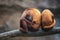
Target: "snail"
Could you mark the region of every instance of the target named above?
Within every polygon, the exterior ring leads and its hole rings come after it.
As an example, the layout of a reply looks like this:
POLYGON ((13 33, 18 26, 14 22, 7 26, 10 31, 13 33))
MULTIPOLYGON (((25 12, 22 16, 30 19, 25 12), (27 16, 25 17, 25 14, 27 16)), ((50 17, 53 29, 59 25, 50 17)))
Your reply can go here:
POLYGON ((31 32, 35 32, 39 30, 41 21, 41 14, 39 10, 35 8, 29 8, 25 9, 25 10, 22 15, 20 21, 20 31, 22 32, 26 32, 30 31, 31 32))
POLYGON ((41 17, 42 15, 42 27, 41 25, 42 30, 47 31, 51 30, 54 26, 56 23, 56 19, 55 21, 54 14, 48 9, 44 9, 46 10, 43 10, 41 17))

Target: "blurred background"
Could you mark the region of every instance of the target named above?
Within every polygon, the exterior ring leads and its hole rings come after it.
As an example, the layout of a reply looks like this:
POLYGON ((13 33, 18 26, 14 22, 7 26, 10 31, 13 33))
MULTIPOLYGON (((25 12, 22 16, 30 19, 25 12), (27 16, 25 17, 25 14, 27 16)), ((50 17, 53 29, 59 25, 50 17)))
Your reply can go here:
MULTIPOLYGON (((60 0, 0 0, 0 33, 1 33, 12 30, 19 29, 20 27, 19 28, 20 23, 19 25, 21 15, 22 13, 26 8, 33 7, 39 9, 42 13, 42 10, 47 9, 47 8, 51 10, 54 14, 57 22, 55 26, 55 27, 59 27, 60 25, 60 0)), ((8 38, 4 39, 6 38, 0 40, 60 40, 60 34, 56 34, 54 35, 43 36, 37 37, 20 37, 8 38)))

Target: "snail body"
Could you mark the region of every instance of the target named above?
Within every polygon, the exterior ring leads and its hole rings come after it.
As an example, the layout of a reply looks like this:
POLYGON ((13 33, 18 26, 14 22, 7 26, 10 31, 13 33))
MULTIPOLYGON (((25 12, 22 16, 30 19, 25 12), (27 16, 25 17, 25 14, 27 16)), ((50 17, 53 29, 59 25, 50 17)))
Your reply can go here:
POLYGON ((48 31, 52 29, 54 26, 56 22, 55 18, 54 20, 54 15, 53 14, 50 10, 46 9, 42 12, 42 28, 44 31, 48 31))
POLYGON ((30 31, 33 32, 38 31, 40 27, 41 18, 41 14, 39 10, 35 8, 27 8, 23 13, 20 20, 20 27, 21 29, 19 30, 26 32, 30 31))

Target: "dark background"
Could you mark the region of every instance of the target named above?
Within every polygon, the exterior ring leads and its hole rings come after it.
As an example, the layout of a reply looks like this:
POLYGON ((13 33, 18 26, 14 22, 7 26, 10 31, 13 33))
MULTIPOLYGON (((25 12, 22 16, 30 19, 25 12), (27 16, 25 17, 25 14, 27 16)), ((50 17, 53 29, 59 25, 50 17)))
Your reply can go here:
MULTIPOLYGON (((43 10, 47 8, 49 9, 54 13, 56 21, 57 21, 55 27, 60 27, 60 0, 0 0, 0 33, 1 33, 12 30, 19 29, 20 28, 19 25, 20 17, 22 13, 24 10, 25 9, 31 7, 32 7, 39 9, 42 13, 42 9, 43 10)), ((60 40, 60 34, 54 34, 56 35, 51 35, 38 37, 17 37, 5 39, 1 39, 4 40, 60 40)))

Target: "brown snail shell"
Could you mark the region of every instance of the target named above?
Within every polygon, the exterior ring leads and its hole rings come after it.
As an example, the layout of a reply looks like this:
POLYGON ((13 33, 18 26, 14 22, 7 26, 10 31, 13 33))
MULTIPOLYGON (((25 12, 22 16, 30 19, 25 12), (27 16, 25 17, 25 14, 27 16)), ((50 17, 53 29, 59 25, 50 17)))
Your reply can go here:
MULTIPOLYGON (((40 22, 41 22, 41 14, 39 10, 35 8, 28 8, 23 13, 21 17, 21 20, 20 21, 22 20, 25 21, 25 24, 21 22, 20 25, 22 29, 25 30, 25 32, 31 31, 32 32, 38 31, 40 27, 40 22), (24 27, 23 25, 25 25, 24 27), (23 27, 22 26, 23 26, 23 27), (25 29, 24 29, 25 28, 25 29)), ((21 30, 21 29, 20 29, 21 30)))
POLYGON ((44 11, 43 9, 42 16, 42 28, 44 31, 48 31, 52 29, 54 26, 56 22, 56 21, 53 14, 49 9, 45 9, 44 11))

